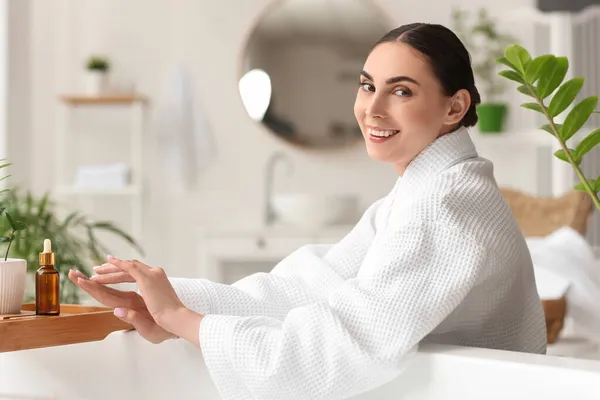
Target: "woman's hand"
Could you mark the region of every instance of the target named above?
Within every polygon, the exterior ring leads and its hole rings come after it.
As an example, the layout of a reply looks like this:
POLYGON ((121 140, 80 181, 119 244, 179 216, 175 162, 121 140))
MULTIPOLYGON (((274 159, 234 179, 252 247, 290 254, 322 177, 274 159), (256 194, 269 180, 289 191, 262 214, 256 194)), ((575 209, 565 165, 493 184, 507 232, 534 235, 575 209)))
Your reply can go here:
POLYGON ((91 279, 96 282, 102 284, 109 284, 132 283, 136 283, 129 273, 125 272, 121 269, 114 265, 109 263, 106 263, 100 266, 94 267, 94 272, 96 275, 91 276, 91 279))
POLYGON ((121 291, 101 285, 90 280, 83 274, 79 271, 71 270, 68 275, 70 280, 83 290, 90 294, 94 299, 107 306, 115 309, 115 315, 121 319, 133 325, 140 335, 152 343, 160 343, 166 339, 178 338, 175 334, 169 332, 158 325, 153 318, 147 308, 143 298, 137 293, 130 291, 121 291))
MULTIPOLYGON (((178 297, 165 272, 162 268, 150 267, 136 260, 125 261, 109 256, 107 260, 113 273, 125 273, 120 277, 130 277, 127 282, 135 282, 141 292, 148 311, 156 323, 164 329, 199 346, 199 340, 198 336, 200 323, 203 316, 186 308, 178 297)), ((92 281, 100 286, 96 281, 98 277, 92 281)))

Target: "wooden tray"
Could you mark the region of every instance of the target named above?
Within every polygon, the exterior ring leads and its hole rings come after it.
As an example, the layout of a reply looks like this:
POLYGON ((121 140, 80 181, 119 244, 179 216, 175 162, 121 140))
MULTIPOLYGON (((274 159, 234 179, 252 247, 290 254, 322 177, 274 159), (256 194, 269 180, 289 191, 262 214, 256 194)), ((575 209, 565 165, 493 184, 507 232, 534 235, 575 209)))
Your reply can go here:
POLYGON ((41 316, 35 315, 35 304, 24 304, 21 314, 0 315, 0 352, 4 352, 47 347, 103 340, 110 332, 133 329, 133 326, 114 316, 112 308, 66 304, 61 304, 61 312, 59 316, 41 316))

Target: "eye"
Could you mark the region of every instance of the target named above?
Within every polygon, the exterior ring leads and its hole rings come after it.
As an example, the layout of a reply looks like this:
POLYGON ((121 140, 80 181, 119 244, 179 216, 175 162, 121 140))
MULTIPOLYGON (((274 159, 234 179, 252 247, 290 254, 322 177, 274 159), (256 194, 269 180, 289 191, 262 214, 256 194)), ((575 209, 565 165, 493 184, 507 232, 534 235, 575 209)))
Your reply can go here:
POLYGON ((408 89, 400 88, 396 90, 395 89, 394 94, 395 94, 402 97, 407 97, 412 95, 412 94, 408 89))
POLYGON ((371 92, 375 91, 375 89, 373 85, 369 83, 365 82, 359 82, 359 86, 361 89, 362 90, 367 92, 371 92))

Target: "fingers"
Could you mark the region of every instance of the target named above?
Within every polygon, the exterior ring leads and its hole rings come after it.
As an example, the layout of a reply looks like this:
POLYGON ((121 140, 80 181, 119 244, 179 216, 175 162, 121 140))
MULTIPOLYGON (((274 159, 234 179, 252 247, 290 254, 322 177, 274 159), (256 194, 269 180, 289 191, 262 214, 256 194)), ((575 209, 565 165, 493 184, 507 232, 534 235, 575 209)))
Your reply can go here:
POLYGON ((90 279, 97 283, 102 284, 108 284, 131 283, 136 283, 135 279, 128 273, 124 272, 114 272, 116 273, 111 273, 100 275, 93 275, 90 279))
POLYGON ((134 310, 123 308, 115 308, 114 315, 126 322, 131 324, 138 332, 144 338, 152 343, 157 344, 171 338, 177 337, 159 326, 152 320, 138 312, 134 310))
POLYGON ((110 263, 119 268, 124 272, 128 273, 136 282, 139 282, 150 268, 144 264, 138 261, 134 260, 128 261, 124 261, 111 256, 106 257, 110 263))
POLYGON ((71 269, 68 274, 69 279, 75 283, 76 285, 78 278, 88 279, 87 278, 81 271, 77 270, 71 269))
POLYGON ((108 284, 131 283, 135 283, 135 279, 129 274, 125 272, 120 268, 115 265, 108 263, 102 264, 104 265, 94 267, 93 269, 96 275, 90 276, 94 281, 101 284, 108 284))
POLYGON ((71 270, 68 275, 70 280, 74 282, 79 287, 88 293, 95 299, 101 303, 111 308, 120 307, 125 307, 138 310, 142 310, 146 309, 144 301, 137 293, 130 291, 122 291, 99 284, 85 277, 77 271, 71 270))
POLYGON ((114 265, 109 263, 102 264, 104 265, 94 267, 93 269, 94 273, 99 274, 106 274, 111 273, 122 272, 122 269, 114 265))

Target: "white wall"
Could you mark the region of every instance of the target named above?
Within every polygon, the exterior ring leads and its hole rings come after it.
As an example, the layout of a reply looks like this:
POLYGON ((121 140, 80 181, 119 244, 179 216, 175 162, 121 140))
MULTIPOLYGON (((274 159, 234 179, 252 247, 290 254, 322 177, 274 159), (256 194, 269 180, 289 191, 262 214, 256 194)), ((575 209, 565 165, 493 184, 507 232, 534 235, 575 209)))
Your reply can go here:
MULTIPOLYGON (((278 149, 288 153, 296 164, 293 180, 287 186, 306 191, 337 191, 358 193, 365 204, 387 193, 395 177, 393 171, 368 159, 361 144, 342 152, 308 152, 290 147, 271 136, 247 117, 237 92, 243 42, 255 19, 267 4, 267 0, 223 0, 210 2, 193 0, 70 0, 36 1, 11 0, 23 4, 20 17, 28 21, 29 54, 14 58, 21 61, 19 84, 13 83, 11 96, 16 96, 22 105, 19 122, 14 122, 10 138, 30 130, 30 138, 22 138, 11 149, 11 159, 20 165, 18 180, 26 182, 38 193, 50 189, 54 183, 52 146, 55 135, 57 94, 78 90, 84 58, 91 52, 104 52, 113 60, 115 79, 125 84, 134 82, 136 87, 151 98, 151 118, 155 118, 167 75, 174 62, 181 62, 194 73, 196 91, 201 97, 217 142, 218 158, 201 175, 199 189, 189 193, 165 193, 161 179, 170 176, 162 169, 153 130, 146 133, 148 142, 145 177, 150 186, 146 201, 146 234, 144 242, 148 262, 165 266, 173 274, 189 276, 194 274, 194 230, 198 225, 248 227, 260 225, 263 207, 263 167, 269 155, 278 149)), ((378 0, 394 26, 416 20, 449 24, 451 5, 472 9, 482 4, 497 12, 500 3, 494 5, 484 0, 441 2, 435 0, 419 1, 378 0)), ((121 145, 112 140, 104 149, 96 147, 99 156, 117 154, 121 145)), ((506 0, 503 10, 534 3, 532 0, 506 0)), ((511 120, 513 125, 519 111, 516 106, 511 120)))

